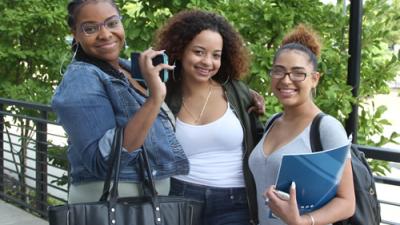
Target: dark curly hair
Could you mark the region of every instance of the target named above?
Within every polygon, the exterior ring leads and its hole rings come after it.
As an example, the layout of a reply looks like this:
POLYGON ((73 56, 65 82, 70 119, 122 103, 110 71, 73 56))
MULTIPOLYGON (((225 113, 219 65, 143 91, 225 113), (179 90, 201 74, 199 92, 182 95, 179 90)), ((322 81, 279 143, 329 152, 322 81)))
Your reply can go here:
POLYGON ((289 33, 284 37, 282 41, 281 46, 276 53, 273 61, 275 64, 275 61, 284 50, 298 50, 303 52, 307 54, 314 67, 313 69, 317 71, 318 63, 317 57, 318 58, 320 54, 321 44, 320 39, 313 29, 303 24, 299 24, 289 33))
POLYGON ((200 33, 205 30, 209 30, 217 32, 222 36, 223 42, 223 46, 221 58, 221 67, 213 79, 221 83, 228 81, 230 79, 240 79, 248 72, 249 66, 249 55, 241 36, 225 18, 212 12, 197 10, 186 10, 178 13, 169 19, 165 25, 156 32, 154 47, 160 50, 165 50, 169 57, 171 63, 175 62, 177 66, 175 73, 176 78, 180 76, 180 60, 187 45, 200 33))

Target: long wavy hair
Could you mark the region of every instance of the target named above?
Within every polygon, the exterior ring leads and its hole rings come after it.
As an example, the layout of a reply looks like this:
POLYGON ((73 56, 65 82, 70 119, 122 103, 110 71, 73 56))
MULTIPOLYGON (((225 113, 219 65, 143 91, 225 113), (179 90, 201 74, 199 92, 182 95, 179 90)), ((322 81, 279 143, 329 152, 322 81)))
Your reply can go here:
POLYGON ((164 26, 159 29, 156 33, 154 44, 156 49, 165 49, 170 59, 170 63, 176 63, 177 68, 174 72, 175 80, 169 82, 176 82, 181 75, 180 72, 180 61, 187 45, 200 33, 205 30, 209 30, 217 32, 222 36, 223 44, 221 59, 221 67, 213 79, 218 82, 223 83, 232 79, 239 79, 246 75, 249 69, 249 54, 247 49, 241 36, 225 18, 221 16, 211 12, 199 10, 185 10, 176 14, 168 20, 164 26))

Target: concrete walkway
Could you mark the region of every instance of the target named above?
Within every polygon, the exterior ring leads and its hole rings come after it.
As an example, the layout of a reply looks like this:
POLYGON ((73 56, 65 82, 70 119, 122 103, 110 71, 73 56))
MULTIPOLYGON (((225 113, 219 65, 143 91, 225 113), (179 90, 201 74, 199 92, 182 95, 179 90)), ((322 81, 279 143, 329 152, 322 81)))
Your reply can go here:
POLYGON ((37 217, 19 208, 12 205, 1 200, 0 201, 0 224, 3 225, 48 225, 47 221, 37 217))

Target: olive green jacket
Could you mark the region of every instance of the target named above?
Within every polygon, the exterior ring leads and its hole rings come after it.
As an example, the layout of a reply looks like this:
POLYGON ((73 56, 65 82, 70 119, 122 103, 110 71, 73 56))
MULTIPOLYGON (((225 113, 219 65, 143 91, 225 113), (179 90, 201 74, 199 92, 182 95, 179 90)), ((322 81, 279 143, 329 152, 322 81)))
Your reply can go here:
MULTIPOLYGON (((233 80, 223 85, 230 105, 233 111, 240 121, 244 132, 244 138, 243 143, 244 147, 243 162, 243 169, 250 214, 251 222, 253 224, 258 224, 258 214, 255 182, 248 165, 248 160, 251 152, 262 136, 264 130, 262 124, 254 114, 247 111, 252 104, 252 97, 250 94, 249 89, 242 81, 233 80)), ((172 94, 168 91, 167 97, 165 101, 175 116, 178 114, 182 105, 182 97, 179 91, 175 90, 172 94)))

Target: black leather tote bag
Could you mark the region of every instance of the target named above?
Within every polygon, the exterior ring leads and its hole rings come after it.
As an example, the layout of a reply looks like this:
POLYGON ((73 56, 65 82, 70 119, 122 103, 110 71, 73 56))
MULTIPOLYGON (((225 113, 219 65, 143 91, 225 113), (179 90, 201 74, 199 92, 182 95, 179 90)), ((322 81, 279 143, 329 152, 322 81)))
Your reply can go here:
POLYGON ((145 196, 118 198, 118 187, 120 164, 120 157, 122 149, 123 128, 117 128, 112 147, 110 166, 104 185, 103 194, 98 202, 68 204, 55 206, 48 207, 49 225, 202 225, 203 209, 203 203, 199 201, 193 200, 186 198, 170 196, 163 196, 157 195, 154 184, 146 151, 144 147, 140 155, 140 164, 145 181, 143 185, 145 192, 145 196), (110 189, 112 179, 113 183, 111 190, 110 189))

